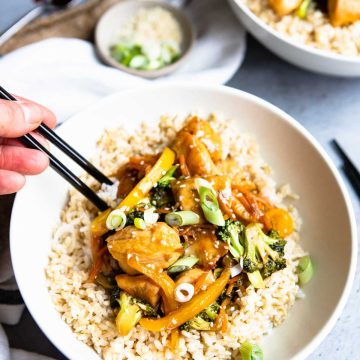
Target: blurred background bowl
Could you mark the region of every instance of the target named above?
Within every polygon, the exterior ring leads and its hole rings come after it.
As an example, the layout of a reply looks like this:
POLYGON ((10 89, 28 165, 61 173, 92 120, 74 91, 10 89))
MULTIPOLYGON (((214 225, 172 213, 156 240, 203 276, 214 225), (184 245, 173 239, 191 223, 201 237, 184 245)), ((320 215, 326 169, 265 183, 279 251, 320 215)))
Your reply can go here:
POLYGON ((95 32, 95 43, 97 51, 100 57, 105 63, 128 73, 146 78, 155 78, 167 75, 178 69, 186 60, 193 46, 194 40, 194 32, 191 24, 185 13, 181 9, 163 1, 143 0, 125 0, 113 6, 104 13, 97 24, 95 32), (181 54, 178 60, 157 70, 139 70, 128 67, 120 63, 113 58, 110 53, 110 47, 116 42, 117 36, 121 28, 141 9, 150 9, 151 8, 160 7, 170 12, 178 23, 182 34, 181 54))
POLYGON ((360 57, 342 55, 327 51, 320 50, 300 43, 283 35, 268 25, 256 15, 244 4, 242 0, 228 0, 235 13, 247 30, 263 45, 271 51, 283 59, 291 63, 304 69, 323 74, 336 76, 353 77, 360 77, 360 57))

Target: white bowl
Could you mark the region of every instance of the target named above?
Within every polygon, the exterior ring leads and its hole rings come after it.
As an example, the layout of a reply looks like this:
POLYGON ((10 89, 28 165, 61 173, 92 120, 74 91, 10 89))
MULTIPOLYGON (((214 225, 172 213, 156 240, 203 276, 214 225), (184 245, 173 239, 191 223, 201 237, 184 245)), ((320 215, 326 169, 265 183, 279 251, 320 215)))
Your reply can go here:
POLYGON ((156 78, 167 75, 175 71, 185 63, 192 49, 194 41, 194 32, 191 24, 184 11, 170 4, 160 0, 124 0, 119 3, 114 4, 102 15, 96 27, 95 34, 95 43, 97 51, 100 57, 105 63, 128 73, 146 78, 156 78), (128 67, 118 62, 111 56, 110 47, 116 43, 120 29, 141 9, 150 9, 156 7, 160 7, 169 12, 175 19, 178 23, 182 34, 181 53, 179 59, 174 62, 159 69, 153 70, 141 70, 128 67))
POLYGON ((304 45, 289 38, 283 35, 264 22, 245 5, 242 0, 228 0, 235 13, 238 17, 246 29, 261 43, 272 52, 289 62, 304 69, 323 74, 329 75, 349 77, 356 77, 360 76, 360 57, 342 55, 326 51, 320 50, 310 46, 304 45))
MULTIPOLYGON (((222 118, 235 120, 240 131, 254 134, 259 142, 263 156, 275 171, 275 178, 280 183, 289 183, 300 196, 297 206, 303 219, 302 244, 311 255, 316 265, 316 276, 305 288, 306 298, 296 303, 284 324, 265 337, 262 345, 267 359, 285 360, 306 358, 328 334, 338 318, 348 296, 354 276, 357 249, 355 220, 348 195, 337 171, 322 148, 308 132, 287 114, 270 104, 252 95, 231 88, 216 86, 210 87, 168 83, 149 86, 112 95, 74 117, 59 128, 57 133, 87 157, 94 153, 96 141, 104 129, 124 125, 130 130, 138 127, 140 121, 157 122, 162 114, 187 114, 193 110, 206 113, 215 112, 222 118)), ((46 288, 44 271, 50 247, 52 229, 59 220, 59 214, 66 200, 69 186, 50 168, 40 176, 28 178, 27 186, 16 196, 11 223, 11 253, 16 278, 25 303, 37 323, 50 340, 70 359, 99 359, 88 346, 77 340, 67 325, 63 322, 53 306, 46 288)))

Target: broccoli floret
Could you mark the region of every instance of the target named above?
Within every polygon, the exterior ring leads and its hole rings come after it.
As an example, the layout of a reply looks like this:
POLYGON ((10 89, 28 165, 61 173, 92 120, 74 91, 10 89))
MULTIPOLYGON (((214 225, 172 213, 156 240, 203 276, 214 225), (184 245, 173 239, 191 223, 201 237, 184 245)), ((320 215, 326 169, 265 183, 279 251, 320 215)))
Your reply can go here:
POLYGON ((270 276, 273 273, 279 270, 286 268, 286 261, 285 259, 280 257, 277 261, 272 260, 271 258, 266 262, 262 271, 263 276, 266 277, 270 276))
POLYGON ((134 220, 135 218, 139 218, 143 219, 144 217, 144 212, 136 209, 132 211, 127 215, 126 224, 126 226, 133 225, 134 225, 134 220))
POLYGON ((126 295, 126 300, 131 304, 136 304, 140 309, 143 315, 149 317, 156 317, 158 314, 156 309, 146 302, 140 299, 136 298, 121 290, 119 287, 116 286, 110 290, 110 304, 112 308, 116 308, 120 306, 121 302, 120 298, 124 292, 126 295))
POLYGON ((239 221, 234 221, 230 219, 225 221, 225 226, 218 227, 217 234, 219 239, 225 242, 229 245, 229 250, 231 254, 234 258, 238 260, 244 253, 244 248, 242 244, 244 241, 244 232, 245 228, 243 224, 239 221))
POLYGON ((210 305, 193 318, 185 323, 181 326, 181 330, 189 331, 192 329, 203 331, 207 331, 211 330, 212 324, 212 323, 216 318, 218 314, 220 307, 220 305, 216 302, 214 302, 214 303, 210 305))
POLYGON ((207 331, 211 330, 211 322, 207 321, 204 319, 199 315, 196 316, 187 322, 188 324, 186 325, 192 329, 203 331, 207 331))
POLYGON ((279 234, 276 230, 271 230, 267 235, 270 239, 267 240, 267 242, 272 249, 284 256, 284 248, 286 244, 286 240, 282 239, 279 234))
POLYGON ((143 315, 147 317, 156 317, 158 314, 156 309, 151 306, 151 305, 144 301, 136 298, 134 301, 139 307, 141 310, 143 315))
POLYGON ((245 234, 245 255, 243 261, 243 268, 246 273, 247 271, 248 278, 255 288, 260 288, 264 287, 263 277, 268 277, 274 272, 282 269, 286 267, 286 261, 283 257, 284 253, 285 240, 281 239, 278 235, 272 234, 273 237, 266 235, 262 230, 259 224, 251 224, 246 227, 245 234))
POLYGON ((202 311, 203 315, 203 317, 206 316, 208 320, 213 321, 214 321, 217 316, 220 309, 220 305, 216 302, 212 303, 214 304, 209 305, 206 309, 202 311))
POLYGON ((158 182, 157 185, 164 188, 170 186, 171 181, 176 180, 176 177, 173 176, 176 171, 177 170, 179 165, 173 165, 166 173, 158 182))
POLYGON ((164 176, 160 179, 155 187, 151 189, 150 194, 150 201, 152 205, 158 208, 166 207, 170 207, 175 204, 174 197, 170 185, 173 180, 176 180, 176 176, 174 175, 178 168, 178 165, 174 165, 168 170, 164 176))
POLYGON ((121 336, 126 336, 142 317, 142 313, 140 307, 135 302, 133 297, 125 292, 121 292, 119 301, 120 309, 116 317, 115 321, 116 327, 118 331, 121 336))
POLYGON ((158 208, 166 207, 170 207, 174 205, 175 203, 173 194, 171 188, 169 187, 155 186, 150 192, 150 201, 152 205, 158 208))

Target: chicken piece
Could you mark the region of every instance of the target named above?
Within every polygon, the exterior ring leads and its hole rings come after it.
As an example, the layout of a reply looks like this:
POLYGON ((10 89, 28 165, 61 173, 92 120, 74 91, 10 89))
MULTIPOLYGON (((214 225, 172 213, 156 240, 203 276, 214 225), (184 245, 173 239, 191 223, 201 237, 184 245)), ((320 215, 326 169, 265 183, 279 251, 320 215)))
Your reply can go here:
POLYGON ((298 8, 301 4, 303 0, 269 0, 269 4, 272 9, 281 17, 291 13, 292 12, 298 8))
POLYGON ((160 287, 151 281, 147 276, 143 275, 135 276, 131 276, 122 274, 115 277, 118 287, 133 296, 149 303, 151 306, 156 307, 160 299, 160 287))
POLYGON ((193 255, 199 258, 197 265, 205 270, 209 270, 215 268, 218 260, 228 252, 228 248, 227 244, 223 242, 218 240, 215 234, 214 227, 210 226, 195 226, 197 227, 192 227, 189 233, 189 239, 188 246, 185 250, 185 255, 193 255))
POLYGON ((135 255, 140 263, 144 264, 148 264, 158 269, 162 269, 166 268, 176 261, 182 255, 183 250, 178 233, 164 222, 160 222, 147 226, 145 230, 141 230, 133 226, 128 226, 107 238, 107 246, 109 251, 113 258, 119 262, 119 266, 127 273, 132 276, 138 272, 128 265, 127 260, 129 255, 135 255))
POLYGON ((192 176, 197 175, 201 176, 205 175, 216 174, 217 172, 216 166, 212 160, 209 152, 203 143, 199 139, 192 135, 188 132, 184 131, 180 131, 177 135, 173 148, 176 153, 178 158, 183 156, 186 164, 189 171, 192 176))
POLYGON ((200 278, 205 275, 206 276, 201 285, 200 289, 202 290, 206 289, 209 285, 216 281, 215 280, 215 279, 212 271, 205 271, 201 269, 197 268, 195 268, 182 272, 177 278, 175 284, 176 286, 182 283, 189 283, 195 285, 200 278))
POLYGON ((173 181, 171 184, 171 186, 176 202, 179 203, 181 210, 188 210, 192 211, 196 213, 200 216, 200 222, 203 223, 204 221, 203 213, 200 205, 200 201, 199 196, 196 185, 196 178, 188 178, 188 179, 173 181))
POLYGON ((186 123, 182 130, 187 132, 199 139, 200 139, 205 146, 209 152, 211 157, 214 162, 218 161, 222 159, 222 142, 220 137, 214 130, 211 126, 209 122, 201 119, 197 116, 192 116, 186 123))
POLYGON ((340 26, 355 22, 355 21, 360 20, 360 4, 359 0, 328 0, 328 7, 329 15, 331 22, 333 26, 340 26))

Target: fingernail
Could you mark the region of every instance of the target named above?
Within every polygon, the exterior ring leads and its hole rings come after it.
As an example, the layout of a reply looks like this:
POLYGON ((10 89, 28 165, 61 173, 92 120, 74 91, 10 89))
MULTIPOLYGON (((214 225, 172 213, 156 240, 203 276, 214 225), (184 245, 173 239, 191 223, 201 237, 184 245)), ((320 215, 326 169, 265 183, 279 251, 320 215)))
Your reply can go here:
POLYGON ((20 106, 23 112, 24 119, 26 123, 33 124, 38 122, 38 119, 35 118, 37 117, 33 115, 34 111, 34 108, 29 104, 21 101, 17 101, 20 106))

